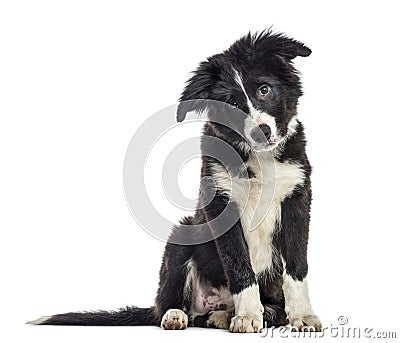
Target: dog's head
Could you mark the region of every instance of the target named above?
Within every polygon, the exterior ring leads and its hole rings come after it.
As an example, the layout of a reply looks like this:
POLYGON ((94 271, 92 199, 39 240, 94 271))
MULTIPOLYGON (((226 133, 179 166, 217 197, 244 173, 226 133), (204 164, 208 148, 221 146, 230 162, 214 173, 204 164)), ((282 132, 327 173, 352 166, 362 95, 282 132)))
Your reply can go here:
POLYGON ((268 31, 257 34, 248 34, 237 41, 225 52, 213 56, 202 62, 189 80, 181 96, 177 112, 177 121, 183 121, 189 111, 203 111, 207 109, 208 119, 224 124, 215 124, 214 128, 223 136, 236 142, 243 141, 243 145, 256 150, 271 150, 275 148, 290 135, 294 133, 297 125, 296 112, 297 102, 302 93, 300 79, 296 70, 291 63, 296 56, 307 56, 311 55, 311 50, 302 43, 282 35, 268 31), (213 101, 227 104, 217 109, 212 105, 213 101), (232 134, 228 128, 232 128, 240 134, 232 134), (213 100, 208 102, 200 99, 213 100))

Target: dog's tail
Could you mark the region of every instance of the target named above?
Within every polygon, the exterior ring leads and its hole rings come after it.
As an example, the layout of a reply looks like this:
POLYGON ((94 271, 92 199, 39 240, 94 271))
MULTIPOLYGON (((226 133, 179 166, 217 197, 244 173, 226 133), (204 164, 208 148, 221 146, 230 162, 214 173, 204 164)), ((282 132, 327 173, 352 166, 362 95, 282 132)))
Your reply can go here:
POLYGON ((73 312, 41 317, 36 320, 28 321, 27 324, 38 325, 59 325, 82 326, 135 326, 156 325, 160 324, 156 321, 156 317, 154 313, 154 307, 147 308, 127 307, 114 311, 79 312, 73 312))

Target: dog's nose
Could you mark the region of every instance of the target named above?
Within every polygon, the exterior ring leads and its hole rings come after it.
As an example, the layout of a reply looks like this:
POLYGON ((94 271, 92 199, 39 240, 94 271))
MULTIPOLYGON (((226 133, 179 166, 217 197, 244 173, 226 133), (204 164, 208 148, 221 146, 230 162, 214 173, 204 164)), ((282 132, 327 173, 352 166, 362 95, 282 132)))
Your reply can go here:
POLYGON ((271 135, 271 130, 269 126, 265 124, 263 124, 258 127, 253 128, 250 133, 251 138, 255 141, 255 142, 260 143, 268 141, 271 135))

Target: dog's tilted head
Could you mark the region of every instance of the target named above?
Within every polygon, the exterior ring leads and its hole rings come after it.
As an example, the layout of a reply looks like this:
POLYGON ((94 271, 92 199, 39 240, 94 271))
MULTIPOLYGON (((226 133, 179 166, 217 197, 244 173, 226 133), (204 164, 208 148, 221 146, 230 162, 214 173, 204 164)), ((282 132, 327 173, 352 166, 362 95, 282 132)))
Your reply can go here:
POLYGON ((218 121, 213 126, 221 136, 228 139, 233 144, 257 150, 271 150, 275 148, 295 131, 297 125, 296 112, 297 102, 302 93, 300 79, 296 70, 292 64, 292 60, 299 55, 305 57, 311 55, 311 50, 302 43, 280 34, 273 33, 269 30, 258 34, 248 34, 237 41, 225 52, 213 56, 202 62, 189 80, 181 96, 177 112, 177 120, 181 121, 185 119, 187 111, 203 111, 207 109, 208 116, 211 122, 218 121), (227 104, 218 106, 218 111, 213 105, 218 101, 227 104), (232 133, 232 129, 238 133, 232 133))

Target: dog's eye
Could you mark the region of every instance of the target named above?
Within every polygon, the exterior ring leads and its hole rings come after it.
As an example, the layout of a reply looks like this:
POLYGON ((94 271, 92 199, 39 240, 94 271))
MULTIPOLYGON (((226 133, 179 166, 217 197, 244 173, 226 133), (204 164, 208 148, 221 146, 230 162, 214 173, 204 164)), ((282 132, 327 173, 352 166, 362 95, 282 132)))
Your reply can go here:
POLYGON ((238 108, 238 104, 235 102, 231 102, 230 105, 232 108, 238 108))
POLYGON ((257 91, 258 98, 259 97, 263 99, 265 99, 267 95, 268 95, 270 91, 270 87, 268 85, 264 84, 265 85, 260 86, 257 91))

